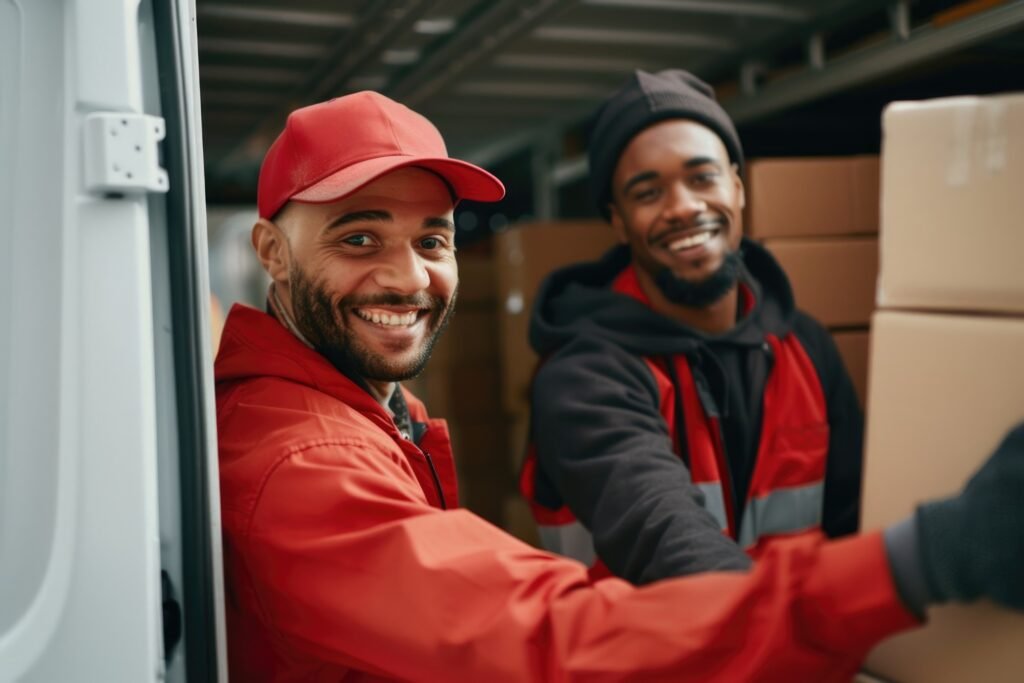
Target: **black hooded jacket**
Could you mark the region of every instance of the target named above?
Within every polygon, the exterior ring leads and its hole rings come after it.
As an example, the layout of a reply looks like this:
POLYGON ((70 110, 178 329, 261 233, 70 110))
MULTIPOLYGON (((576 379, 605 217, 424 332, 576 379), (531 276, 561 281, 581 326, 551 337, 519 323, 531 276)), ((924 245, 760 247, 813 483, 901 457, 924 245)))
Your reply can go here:
POLYGON ((532 501, 552 510, 565 505, 592 534, 597 555, 614 574, 638 583, 707 570, 746 568, 750 560, 703 508, 701 494, 690 480, 684 446, 671 443, 669 428, 659 410, 656 383, 644 358, 687 355, 700 390, 718 409, 734 502, 742 506, 750 483, 761 435, 763 392, 774 362, 765 335, 795 335, 814 365, 824 393, 830 432, 821 528, 831 537, 857 530, 862 448, 862 417, 854 390, 830 335, 820 324, 796 309, 788 279, 770 254, 757 244, 743 240, 744 282, 754 304, 729 332, 718 335, 705 334, 659 314, 629 296, 611 290, 611 284, 630 262, 628 247, 616 247, 598 262, 575 265, 551 274, 542 285, 531 317, 530 342, 543 360, 532 387, 531 439, 537 456, 532 501))

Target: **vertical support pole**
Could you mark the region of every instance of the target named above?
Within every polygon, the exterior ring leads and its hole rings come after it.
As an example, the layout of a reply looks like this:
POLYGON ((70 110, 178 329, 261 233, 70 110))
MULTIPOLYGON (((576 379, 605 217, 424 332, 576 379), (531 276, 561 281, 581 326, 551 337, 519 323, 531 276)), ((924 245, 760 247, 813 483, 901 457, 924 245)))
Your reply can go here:
POLYGON ((537 220, 552 220, 558 216, 558 188, 555 182, 554 173, 554 165, 559 155, 558 132, 549 132, 539 137, 532 148, 531 159, 531 175, 533 183, 533 204, 534 214, 537 220))

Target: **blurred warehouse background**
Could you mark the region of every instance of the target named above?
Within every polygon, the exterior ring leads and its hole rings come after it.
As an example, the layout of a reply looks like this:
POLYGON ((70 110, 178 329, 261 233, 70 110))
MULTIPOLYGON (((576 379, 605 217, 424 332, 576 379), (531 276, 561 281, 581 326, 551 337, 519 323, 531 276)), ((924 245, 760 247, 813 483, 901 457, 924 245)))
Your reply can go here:
POLYGON ((462 205, 456 215, 462 280, 459 313, 423 377, 412 383, 433 413, 449 418, 460 465, 465 505, 521 537, 533 541, 532 522, 513 485, 526 437, 527 391, 534 360, 526 341, 527 316, 538 281, 559 264, 598 256, 613 241, 587 197, 584 151, 588 112, 634 69, 688 68, 710 82, 736 122, 749 159, 747 225, 774 250, 793 280, 799 303, 830 327, 864 398, 870 321, 875 302, 881 112, 890 101, 965 94, 990 94, 1024 89, 1024 2, 932 0, 378 0, 247 0, 196 0, 213 291, 226 309, 234 300, 262 306, 266 283, 249 246, 259 161, 289 112, 296 107, 361 89, 378 90, 424 113, 440 127, 452 154, 487 167, 507 183, 508 197, 497 205, 462 205))

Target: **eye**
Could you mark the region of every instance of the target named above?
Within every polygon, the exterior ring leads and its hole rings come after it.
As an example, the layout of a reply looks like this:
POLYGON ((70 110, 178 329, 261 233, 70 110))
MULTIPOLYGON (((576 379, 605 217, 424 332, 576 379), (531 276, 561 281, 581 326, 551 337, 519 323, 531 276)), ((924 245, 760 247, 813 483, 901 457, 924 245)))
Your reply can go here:
POLYGON ((660 189, 651 187, 653 188, 646 188, 638 189, 633 195, 634 200, 641 202, 651 201, 659 197, 660 189))
POLYGON ((447 246, 447 241, 438 236, 431 236, 425 238, 420 241, 420 246, 424 249, 431 251, 442 249, 447 246))
POLYGON ((342 242, 349 245, 360 247, 369 245, 370 239, 368 235, 360 234, 353 235, 349 235, 342 239, 342 242))
POLYGON ((696 174, 692 177, 692 181, 695 185, 704 186, 713 184, 717 181, 719 174, 714 172, 704 172, 696 174))

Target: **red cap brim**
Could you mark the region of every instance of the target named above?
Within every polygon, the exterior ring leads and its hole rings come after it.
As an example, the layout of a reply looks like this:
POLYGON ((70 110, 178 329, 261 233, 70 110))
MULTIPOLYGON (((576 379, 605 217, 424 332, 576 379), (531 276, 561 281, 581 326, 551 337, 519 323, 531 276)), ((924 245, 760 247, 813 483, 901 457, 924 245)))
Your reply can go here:
POLYGON ((310 203, 325 203, 340 200, 380 177, 399 168, 412 166, 425 168, 444 178, 452 187, 457 198, 483 202, 496 202, 504 197, 505 189, 501 181, 485 170, 467 162, 448 158, 432 158, 401 156, 387 156, 370 159, 350 165, 321 180, 291 197, 291 200, 310 203))

